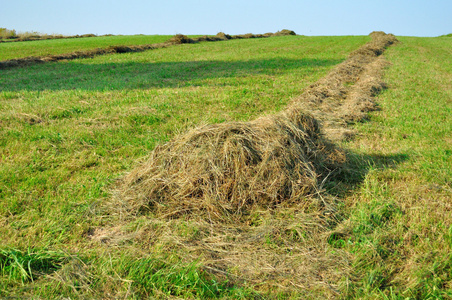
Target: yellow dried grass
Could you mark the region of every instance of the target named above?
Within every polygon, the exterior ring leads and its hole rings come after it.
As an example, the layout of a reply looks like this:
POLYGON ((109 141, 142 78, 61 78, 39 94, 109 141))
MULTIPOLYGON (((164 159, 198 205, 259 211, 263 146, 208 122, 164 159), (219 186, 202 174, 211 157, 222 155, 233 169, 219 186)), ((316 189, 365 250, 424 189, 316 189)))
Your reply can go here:
POLYGON ((274 207, 283 202, 295 203, 303 201, 307 195, 314 194, 318 185, 319 174, 325 174, 331 171, 344 160, 344 155, 321 138, 319 127, 315 119, 299 111, 289 110, 274 116, 260 118, 251 122, 239 122, 210 125, 195 129, 154 150, 148 160, 125 177, 119 194, 127 211, 136 212, 151 209, 160 215, 175 216, 186 213, 194 213, 216 219, 236 221, 244 214, 248 213, 253 206, 274 207))
POLYGON ((310 202, 313 194, 319 190, 319 182, 341 167, 345 160, 345 153, 324 138, 317 120, 308 111, 318 118, 327 129, 335 128, 349 120, 358 120, 364 112, 373 109, 373 102, 369 99, 384 86, 368 71, 376 67, 375 57, 394 41, 394 36, 375 31, 371 35, 372 41, 353 53, 348 60, 340 65, 323 79, 313 85, 284 111, 273 116, 263 117, 250 122, 235 122, 203 126, 192 130, 155 149, 147 161, 125 176, 117 192, 117 199, 123 212, 134 215, 150 209, 159 216, 174 217, 184 214, 193 214, 227 222, 237 222, 254 207, 272 208, 281 204, 310 202), (345 83, 357 82, 352 91, 345 83), (365 80, 358 80, 364 75, 365 80))

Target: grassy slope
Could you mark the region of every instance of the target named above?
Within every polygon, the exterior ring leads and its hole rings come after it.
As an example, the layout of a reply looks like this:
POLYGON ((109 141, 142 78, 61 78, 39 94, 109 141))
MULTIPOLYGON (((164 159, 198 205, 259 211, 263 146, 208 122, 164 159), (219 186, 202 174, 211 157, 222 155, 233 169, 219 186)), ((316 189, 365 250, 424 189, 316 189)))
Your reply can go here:
POLYGON ((386 79, 390 88, 378 98, 382 111, 373 114, 370 122, 356 126, 363 136, 347 145, 353 151, 363 155, 372 155, 375 159, 368 161, 370 169, 362 184, 358 185, 356 191, 346 198, 347 209, 350 218, 342 224, 349 236, 343 239, 345 244, 337 244, 354 255, 353 276, 344 284, 348 297, 364 299, 386 298, 393 299, 439 299, 452 297, 452 137, 452 65, 450 61, 452 54, 452 40, 445 38, 426 38, 400 37, 402 43, 389 49, 386 55, 393 65, 386 72, 386 79))
POLYGON ((325 75, 330 68, 346 58, 347 54, 368 41, 368 37, 277 37, 268 39, 253 39, 179 46, 140 53, 102 56, 90 59, 39 65, 21 69, 3 70, 0 79, 0 217, 2 276, 0 282, 1 295, 29 292, 44 297, 60 294, 71 296, 127 295, 130 287, 142 294, 171 293, 180 295, 217 296, 239 295, 249 293, 246 288, 236 290, 228 285, 220 284, 199 272, 196 265, 186 265, 170 253, 159 254, 158 245, 142 254, 140 245, 133 244, 117 248, 105 247, 86 238, 94 228, 108 224, 100 202, 109 197, 109 186, 115 178, 135 165, 136 159, 145 155, 159 143, 165 142, 180 131, 204 122, 212 123, 234 120, 246 120, 281 109, 306 86, 325 75), (29 263, 37 279, 32 285, 26 267, 29 263), (46 277, 38 276, 47 273, 53 274, 46 277), (162 255, 164 260, 153 259, 162 255))
POLYGON ((60 39, 36 41, 13 42, 9 43, 0 43, 0 60, 6 60, 31 56, 42 56, 69 53, 73 52, 118 45, 137 45, 159 43, 167 41, 172 36, 158 35, 147 36, 143 35, 137 35, 135 36, 116 36, 94 37, 70 39, 60 39))

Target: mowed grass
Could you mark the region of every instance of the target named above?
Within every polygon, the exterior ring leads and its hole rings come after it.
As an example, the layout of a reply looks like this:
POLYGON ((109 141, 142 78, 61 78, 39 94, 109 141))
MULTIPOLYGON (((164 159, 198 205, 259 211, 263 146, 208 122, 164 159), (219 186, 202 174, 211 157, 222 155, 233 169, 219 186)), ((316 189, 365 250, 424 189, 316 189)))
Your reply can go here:
POLYGON ((343 280, 343 293, 346 298, 373 299, 450 299, 452 295, 452 66, 452 41, 448 38, 431 38, 399 37, 401 43, 388 49, 385 55, 393 65, 386 71, 385 81, 389 84, 389 89, 379 96, 378 101, 382 111, 373 114, 369 122, 355 126, 362 134, 357 140, 344 145, 356 154, 375 157, 366 161, 369 169, 362 182, 344 200, 344 210, 348 215, 337 229, 343 236, 332 241, 333 248, 353 254, 352 276, 343 280))
POLYGON ((31 56, 42 56, 69 53, 76 51, 82 51, 91 50, 97 48, 104 48, 109 46, 124 45, 138 45, 160 43, 167 41, 172 36, 164 35, 137 35, 133 36, 113 36, 93 37, 79 38, 32 41, 16 42, 0 43, 0 60, 6 60, 26 57, 31 56))
POLYGON ((52 298, 61 295, 68 297, 164 297, 171 295, 190 298, 248 298, 256 294, 249 286, 236 287, 205 273, 198 263, 187 262, 175 253, 162 252, 158 246, 139 245, 132 241, 118 246, 107 246, 90 238, 97 228, 109 225, 112 219, 102 204, 110 198, 115 179, 136 166, 138 159, 147 155, 154 147, 199 124, 251 119, 280 110, 307 86, 323 76, 350 53, 368 41, 369 37, 302 37, 295 36, 184 45, 138 53, 109 55, 88 59, 46 64, 1 71, 0 84, 0 244, 0 296, 29 295, 52 298))
MULTIPOLYGON (((200 262, 187 262, 175 248, 173 254, 151 240, 144 246, 130 238, 109 245, 90 238, 97 228, 113 225, 114 219, 102 205, 109 199, 114 180, 132 168, 157 145, 198 124, 250 119, 280 110, 308 85, 324 75, 350 52, 366 42, 368 37, 280 37, 276 38, 185 45, 133 54, 114 55, 0 71, 0 296, 95 298, 137 298, 150 297, 166 299, 172 296, 201 299, 300 298, 308 293, 313 298, 322 298, 322 292, 301 290, 287 294, 257 293, 251 284, 233 285, 207 273, 200 262)), ((336 297, 348 299, 448 299, 452 297, 452 138, 451 38, 426 38, 400 37, 400 43, 389 48, 385 55, 392 64, 386 71, 385 80, 390 87, 377 98, 382 111, 372 113, 369 122, 355 125, 360 134, 355 140, 343 144, 355 161, 357 177, 327 188, 339 197, 338 224, 331 228, 328 252, 350 257, 349 271, 338 284, 336 297)), ((172 229, 195 240, 199 229, 192 224, 172 229)), ((133 232, 143 219, 129 224, 129 232, 133 232)), ((167 225, 155 228, 155 235, 167 225)))

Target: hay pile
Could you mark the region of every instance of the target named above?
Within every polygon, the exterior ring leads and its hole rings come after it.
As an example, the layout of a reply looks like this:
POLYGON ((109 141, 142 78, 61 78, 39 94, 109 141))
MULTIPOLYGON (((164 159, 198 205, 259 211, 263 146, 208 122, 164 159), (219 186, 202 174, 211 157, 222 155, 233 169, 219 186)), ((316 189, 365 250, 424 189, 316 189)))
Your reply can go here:
POLYGON ((180 34, 175 35, 175 36, 168 40, 169 43, 174 44, 179 44, 194 43, 194 40, 191 39, 186 36, 181 34, 180 34))
POLYGON ((113 36, 112 34, 100 35, 100 36, 93 34, 87 34, 70 36, 58 35, 32 35, 22 34, 18 36, 16 36, 8 37, 8 40, 0 40, 0 43, 10 42, 14 42, 35 41, 45 40, 58 39, 66 39, 83 38, 92 37, 109 36, 113 36))
POLYGON ((228 34, 223 33, 225 32, 218 32, 216 36, 224 40, 228 40, 233 38, 228 34))
POLYGON ((266 207, 274 207, 279 204, 299 202, 308 195, 317 191, 319 175, 333 171, 344 159, 343 154, 323 140, 316 120, 300 111, 290 110, 273 116, 261 118, 251 122, 239 122, 210 125, 195 129, 154 150, 146 162, 126 176, 120 191, 120 197, 124 202, 128 211, 135 212, 151 209, 160 215, 173 216, 189 213, 207 216, 211 219, 236 220, 255 206, 266 207))
POLYGON ((385 50, 389 46, 398 41, 395 36, 391 34, 387 34, 381 31, 375 31, 370 34, 372 41, 355 51, 350 54, 351 57, 359 55, 375 57, 381 55, 385 50))
POLYGON ((277 32, 272 35, 275 36, 283 36, 296 35, 296 33, 294 31, 286 29, 284 29, 282 30, 277 32))
POLYGON ((382 33, 371 33, 372 41, 353 53, 348 60, 340 65, 323 79, 313 85, 284 111, 273 116, 260 118, 251 122, 238 122, 210 125, 195 129, 154 150, 147 161, 126 176, 118 190, 117 196, 123 210, 130 214, 136 214, 150 209, 159 216, 175 217, 184 214, 194 214, 211 219, 236 221, 255 207, 270 208, 283 204, 306 202, 307 207, 312 204, 313 198, 309 196, 319 191, 319 182, 340 168, 345 161, 344 153, 324 138, 317 119, 328 129, 343 125, 345 118, 357 119, 355 111, 365 111, 369 105, 367 99, 383 87, 377 79, 365 75, 366 70, 376 67, 375 56, 396 40, 393 36, 382 33), (347 84, 357 82, 352 90, 347 84))
POLYGON ((333 252, 328 242, 335 219, 335 198, 321 191, 322 185, 336 175, 336 179, 348 173, 345 153, 327 140, 338 134, 332 130, 344 129, 351 120, 359 120, 375 94, 385 86, 381 81, 382 68, 386 65, 373 49, 380 49, 396 41, 391 35, 372 34, 372 45, 363 46, 372 51, 357 51, 325 77, 309 87, 282 112, 248 122, 237 122, 203 126, 177 137, 167 144, 157 147, 143 163, 122 179, 113 202, 115 209, 124 214, 124 225, 138 214, 152 211, 151 218, 138 218, 145 225, 133 232, 119 232, 114 228, 103 230, 102 239, 120 245, 129 238, 148 249, 157 246, 165 252, 176 253, 186 261, 200 261, 204 271, 237 286, 251 286, 256 290, 287 293, 305 291, 308 299, 314 289, 323 299, 340 297, 339 282, 350 273, 351 254, 336 248, 333 252), (187 234, 187 228, 191 228, 194 232, 187 234))

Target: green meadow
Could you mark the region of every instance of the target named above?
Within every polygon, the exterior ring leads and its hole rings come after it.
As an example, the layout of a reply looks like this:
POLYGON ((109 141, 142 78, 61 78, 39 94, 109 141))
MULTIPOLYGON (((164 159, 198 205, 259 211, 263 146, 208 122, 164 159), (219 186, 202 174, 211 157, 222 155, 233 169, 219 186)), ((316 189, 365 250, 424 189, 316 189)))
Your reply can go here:
MULTIPOLYGON (((220 274, 208 272, 201 256, 198 260, 188 260, 180 249, 137 238, 125 238, 116 243, 107 243, 101 238, 93 238, 107 226, 130 233, 138 232, 152 216, 139 218, 128 223, 111 213, 105 203, 109 202, 116 181, 132 169, 156 147, 199 125, 235 121, 246 121, 281 110, 311 84, 324 76, 352 52, 370 40, 368 36, 307 37, 303 36, 284 36, 261 39, 248 39, 180 45, 137 53, 116 54, 4 70, 0 70, 0 297, 51 298, 84 299, 88 298, 281 299, 318 298, 371 299, 448 299, 452 297, 452 67, 452 39, 445 37, 432 38, 398 37, 401 42, 390 47, 384 55, 391 65, 386 69, 384 79, 389 87, 376 98, 381 110, 371 113, 367 122, 353 125, 359 133, 355 138, 340 145, 348 151, 358 174, 355 178, 325 188, 338 199, 338 208, 325 236, 325 253, 347 257, 347 272, 329 287, 273 289, 275 282, 253 283, 226 279, 220 274)), ((168 40, 168 36, 120 36, 8 43, 0 43, 0 60, 77 51, 109 46, 159 43, 168 40)), ((168 230, 195 241, 201 229, 194 222, 156 223, 155 230, 168 230)), ((278 242, 269 238, 262 247, 275 248, 278 242)))

